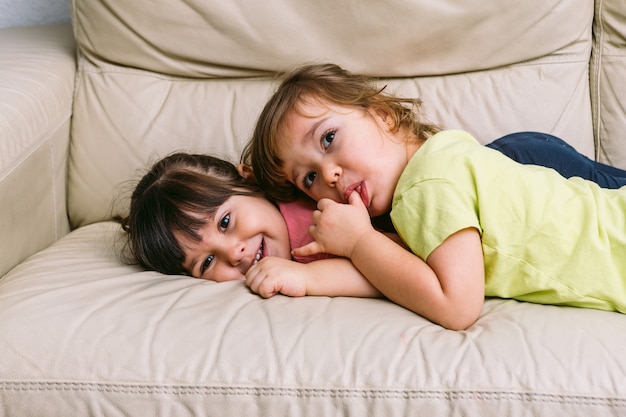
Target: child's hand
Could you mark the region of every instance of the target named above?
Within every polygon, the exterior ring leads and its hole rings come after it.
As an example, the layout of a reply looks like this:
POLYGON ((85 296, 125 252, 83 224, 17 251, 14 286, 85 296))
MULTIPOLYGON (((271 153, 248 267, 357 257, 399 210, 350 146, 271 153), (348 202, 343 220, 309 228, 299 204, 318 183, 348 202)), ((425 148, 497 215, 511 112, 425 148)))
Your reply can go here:
POLYGON ((266 257, 248 269, 246 276, 246 285, 254 292, 265 298, 269 298, 279 293, 289 296, 305 296, 307 287, 306 282, 307 279, 306 274, 308 270, 304 265, 288 259, 274 257, 266 257))
POLYGON ((319 253, 329 253, 339 256, 350 258, 353 248, 362 236, 370 231, 374 230, 367 210, 358 193, 353 191, 349 198, 349 204, 343 204, 327 199, 321 199, 318 203, 318 208, 313 214, 314 225, 309 228, 309 232, 315 241, 292 251, 295 256, 307 256, 319 253))

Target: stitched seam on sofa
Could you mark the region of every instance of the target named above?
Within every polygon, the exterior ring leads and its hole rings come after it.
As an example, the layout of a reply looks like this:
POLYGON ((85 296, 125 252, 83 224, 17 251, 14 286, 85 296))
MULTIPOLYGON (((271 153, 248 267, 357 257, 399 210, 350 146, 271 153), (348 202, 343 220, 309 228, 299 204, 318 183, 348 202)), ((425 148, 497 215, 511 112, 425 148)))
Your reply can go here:
MULTIPOLYGON (((80 72, 96 74, 105 74, 109 73, 116 74, 138 74, 164 80, 174 80, 183 81, 187 80, 196 81, 209 81, 219 79, 225 80, 220 77, 194 77, 174 76, 142 69, 126 67, 113 64, 104 63, 97 66, 87 59, 79 60, 78 68, 80 72)), ((508 68, 520 66, 536 65, 558 63, 582 63, 589 64, 589 55, 573 54, 562 54, 558 55, 550 55, 496 67, 481 69, 474 71, 465 71, 464 73, 478 72, 496 70, 502 68, 508 68)), ((257 76, 227 77, 228 80, 252 79, 267 78, 261 74, 257 76)), ((414 78, 426 77, 426 75, 418 75, 414 78)), ((454 73, 441 75, 441 76, 454 75, 454 73)))
POLYGON ((616 49, 609 52, 608 53, 607 48, 603 48, 603 58, 616 58, 620 60, 626 57, 626 50, 618 50, 616 49))
POLYGON ((590 81, 595 80, 595 85, 591 85, 590 87, 595 98, 595 103, 592 107, 592 120, 595 127, 594 137, 595 147, 595 159, 598 160, 600 155, 601 140, 600 139, 600 119, 601 107, 600 102, 601 91, 600 87, 601 81, 600 77, 602 64, 602 58, 604 43, 604 21, 603 16, 604 4, 603 0, 597 0, 597 6, 594 15, 594 23, 593 27, 595 40, 592 44, 592 50, 593 64, 591 70, 594 74, 590 74, 590 81))
POLYGON ((589 62, 589 55, 584 56, 569 54, 565 55, 557 55, 559 56, 552 55, 520 62, 515 64, 509 65, 504 66, 503 68, 512 68, 520 66, 535 66, 549 64, 565 64, 563 63, 579 64, 583 63, 588 66, 589 62))
POLYGON ((0 383, 0 391, 31 391, 102 392, 122 394, 191 395, 244 396, 253 396, 314 398, 318 397, 333 398, 394 399, 424 399, 490 401, 516 401, 528 403, 538 402, 542 403, 575 404, 626 408, 626 397, 608 397, 574 394, 537 393, 524 391, 468 390, 425 390, 393 388, 386 389, 366 388, 326 388, 250 387, 240 386, 228 387, 218 386, 121 384, 107 383, 103 384, 95 383, 67 382, 6 381, 0 383))
POLYGON ((56 185, 57 179, 57 173, 55 167, 55 148, 53 143, 49 138, 47 141, 49 149, 48 156, 49 168, 51 173, 50 180, 50 188, 52 192, 52 207, 54 223, 54 238, 56 241, 59 237, 58 224, 58 215, 59 215, 57 195, 57 189, 56 185))
POLYGON ((71 111, 65 114, 62 119, 54 126, 45 128, 39 138, 31 145, 23 149, 20 153, 22 157, 17 159, 8 165, 4 173, 0 172, 0 181, 2 181, 6 178, 25 161, 36 151, 49 143, 51 138, 63 127, 63 125, 69 121, 71 116, 71 111), (45 135, 46 133, 50 134, 45 135))
POLYGON ((81 72, 95 74, 104 74, 111 73, 136 75, 140 75, 168 81, 198 81, 233 80, 263 78, 263 75, 255 76, 250 75, 238 77, 217 77, 219 76, 212 77, 208 76, 204 77, 196 77, 171 75, 138 68, 125 67, 120 65, 104 63, 102 64, 96 65, 90 62, 87 58, 82 58, 78 64, 78 72, 81 72))

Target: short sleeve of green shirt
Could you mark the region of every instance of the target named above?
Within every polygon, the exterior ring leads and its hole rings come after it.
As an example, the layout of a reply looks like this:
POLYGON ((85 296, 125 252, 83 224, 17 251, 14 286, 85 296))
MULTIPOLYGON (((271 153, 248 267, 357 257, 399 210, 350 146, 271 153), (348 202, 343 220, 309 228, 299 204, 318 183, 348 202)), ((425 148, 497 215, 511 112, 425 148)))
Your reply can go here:
POLYGON ((467 147, 473 148, 477 143, 470 135, 462 131, 445 131, 426 141, 411 160, 403 172, 394 194, 391 216, 397 231, 413 252, 425 260, 447 237, 465 228, 474 227, 481 231, 474 174, 467 158, 467 147), (455 141, 447 141, 449 137, 455 141))
POLYGON ((403 226, 401 230, 401 237, 414 253, 426 260, 433 250, 441 244, 449 236, 463 229, 473 227, 480 231, 480 226, 476 210, 477 205, 474 197, 453 183, 448 179, 438 178, 420 181, 412 184, 401 192, 397 194, 397 198, 394 202, 393 215, 394 222, 400 222, 403 226), (449 198, 445 204, 438 204, 438 199, 443 193, 449 198), (426 228, 422 225, 437 225, 437 227, 426 228))

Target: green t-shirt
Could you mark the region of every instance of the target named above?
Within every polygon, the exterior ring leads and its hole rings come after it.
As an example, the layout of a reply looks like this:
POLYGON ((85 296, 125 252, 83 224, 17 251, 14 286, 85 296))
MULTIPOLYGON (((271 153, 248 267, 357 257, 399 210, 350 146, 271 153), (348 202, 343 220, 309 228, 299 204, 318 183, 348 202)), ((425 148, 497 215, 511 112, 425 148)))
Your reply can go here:
POLYGON ((403 173, 395 190, 391 215, 396 230, 414 253, 424 259, 448 237, 456 232, 469 227, 475 227, 480 233, 485 264, 485 295, 546 304, 559 304, 626 312, 626 187, 616 190, 602 189, 594 183, 577 178, 565 179, 552 169, 519 164, 496 151, 481 145, 468 133, 461 131, 444 131, 428 139, 413 156, 403 173))

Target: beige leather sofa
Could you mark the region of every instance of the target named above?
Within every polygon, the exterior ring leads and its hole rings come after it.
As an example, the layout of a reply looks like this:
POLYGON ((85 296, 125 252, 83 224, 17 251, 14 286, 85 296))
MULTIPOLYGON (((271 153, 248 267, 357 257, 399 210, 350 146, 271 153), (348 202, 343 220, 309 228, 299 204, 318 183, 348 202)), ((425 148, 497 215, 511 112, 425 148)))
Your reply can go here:
POLYGON ((206 152, 237 160, 262 105, 275 86, 274 74, 305 62, 333 61, 351 70, 382 77, 392 90, 423 98, 429 118, 450 128, 464 128, 484 142, 513 131, 538 130, 559 135, 590 156, 626 169, 626 3, 622 0, 455 0, 331 1, 73 0, 73 25, 0 29, 0 416, 453 416, 626 416, 626 314, 489 299, 478 322, 465 332, 447 331, 385 300, 316 297, 260 299, 239 282, 217 284, 180 276, 165 276, 123 263, 118 256, 123 237, 111 216, 124 212, 129 191, 148 163, 175 150, 206 152))

